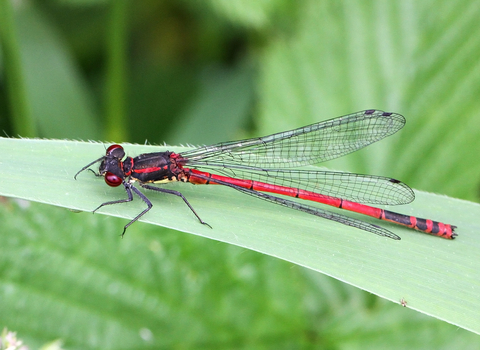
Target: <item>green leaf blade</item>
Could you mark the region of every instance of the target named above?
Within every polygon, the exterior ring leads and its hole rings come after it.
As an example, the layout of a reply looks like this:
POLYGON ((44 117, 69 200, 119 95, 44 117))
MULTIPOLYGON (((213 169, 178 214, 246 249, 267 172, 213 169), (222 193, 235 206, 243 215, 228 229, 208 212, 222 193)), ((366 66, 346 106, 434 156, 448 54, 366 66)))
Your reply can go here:
MULTIPOLYGON (((354 214, 347 214, 385 227, 402 237, 402 241, 394 241, 352 228, 258 200, 221 186, 193 186, 178 183, 171 186, 184 194, 200 215, 213 229, 200 224, 182 201, 173 196, 147 193, 154 206, 142 221, 171 228, 243 247, 310 268, 398 303, 404 297, 409 307, 478 333, 480 325, 477 317, 480 307, 475 291, 480 287, 480 263, 476 258, 480 243, 476 234, 480 227, 476 219, 480 213, 479 205, 438 195, 418 193, 414 204, 393 209, 402 213, 444 221, 458 226, 459 238, 450 241, 354 214)), ((87 172, 82 173, 75 182, 73 175, 83 166, 104 152, 103 144, 66 141, 0 139, 0 149, 3 155, 0 181, 4 185, 0 194, 46 203, 78 210, 89 211, 106 201, 125 198, 125 193, 117 188, 110 188, 100 179, 87 172)), ((130 203, 101 208, 100 213, 131 219, 146 206, 137 199, 130 203)), ((164 147, 125 145, 129 155, 133 156, 146 152, 166 150, 164 147)), ((118 227, 119 235, 123 227, 118 227)))

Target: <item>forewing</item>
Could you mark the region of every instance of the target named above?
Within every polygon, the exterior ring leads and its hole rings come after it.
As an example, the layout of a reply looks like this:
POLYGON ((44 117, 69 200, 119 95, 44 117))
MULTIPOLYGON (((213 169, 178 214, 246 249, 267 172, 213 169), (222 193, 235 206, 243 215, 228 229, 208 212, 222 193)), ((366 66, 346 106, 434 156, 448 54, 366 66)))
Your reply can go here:
POLYGON ((230 167, 243 166, 259 167, 264 169, 294 167, 318 163, 339 157, 355 151, 395 133, 404 126, 405 120, 403 115, 375 110, 369 110, 355 113, 292 130, 263 137, 222 143, 198 148, 194 150, 182 153, 181 164, 187 165, 191 167, 204 166, 230 167))

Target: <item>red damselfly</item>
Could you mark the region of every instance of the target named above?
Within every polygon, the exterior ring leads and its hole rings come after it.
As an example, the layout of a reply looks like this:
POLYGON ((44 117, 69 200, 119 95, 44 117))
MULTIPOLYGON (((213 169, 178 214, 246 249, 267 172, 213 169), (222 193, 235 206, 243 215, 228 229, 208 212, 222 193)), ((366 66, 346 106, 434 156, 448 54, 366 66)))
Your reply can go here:
POLYGON ((142 154, 134 158, 126 157, 122 146, 115 144, 108 147, 106 154, 82 168, 74 177, 97 162, 101 162, 98 173, 92 170, 98 176, 103 176, 107 185, 115 187, 123 184, 128 198, 102 203, 94 212, 104 206, 132 201, 135 192, 148 206, 124 227, 122 237, 128 227, 151 209, 153 203, 133 184, 137 181, 142 188, 180 196, 202 224, 209 225, 203 221, 183 195, 178 191, 150 185, 151 183, 186 182, 194 184, 214 184, 227 186, 249 195, 291 208, 390 238, 400 240, 399 236, 382 227, 340 214, 270 194, 277 194, 316 202, 366 215, 405 226, 434 235, 450 239, 456 238, 455 226, 402 214, 366 205, 361 203, 392 205, 411 203, 415 197, 413 191, 405 184, 393 178, 329 171, 293 170, 289 168, 314 164, 349 154, 395 133, 405 125, 405 119, 402 115, 375 110, 366 110, 292 130, 263 137, 223 143, 201 147, 180 154, 167 151, 142 154))

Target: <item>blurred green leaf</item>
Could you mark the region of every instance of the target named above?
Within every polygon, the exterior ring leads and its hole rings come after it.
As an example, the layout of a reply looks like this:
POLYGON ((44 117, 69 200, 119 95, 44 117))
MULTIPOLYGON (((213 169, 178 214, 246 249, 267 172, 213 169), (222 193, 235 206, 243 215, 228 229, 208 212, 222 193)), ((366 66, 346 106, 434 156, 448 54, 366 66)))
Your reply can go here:
POLYGON ((264 29, 270 25, 275 14, 286 7, 293 8, 295 6, 287 6, 293 2, 286 0, 279 0, 275 1, 263 0, 253 1, 231 0, 209 0, 208 2, 214 11, 218 14, 220 18, 225 18, 232 22, 249 28, 260 29, 264 29))
POLYGON ((170 143, 189 144, 194 145, 205 144, 206 139, 212 143, 237 138, 236 131, 245 125, 245 117, 249 115, 253 97, 253 70, 247 64, 234 70, 223 68, 209 69, 202 73, 202 83, 201 93, 190 104, 177 128, 167 136, 165 142, 170 143))
MULTIPOLYGON (((163 348, 284 349, 317 347, 384 349, 385 344, 395 344, 394 348, 470 348, 478 342, 478 336, 408 309, 419 302, 406 292, 407 308, 378 298, 328 277, 289 263, 231 245, 140 223, 134 224, 122 240, 118 232, 126 221, 88 213, 77 214, 63 209, 33 203, 17 205, 5 200, 0 206, 0 218, 4 234, 0 235, 0 320, 32 349, 58 338, 62 338, 65 349, 112 349, 127 348, 142 349, 163 348)), ((189 222, 187 214, 182 219, 189 222)))
POLYGON ((382 146, 374 147, 351 158, 332 161, 329 166, 362 173, 379 173, 398 178, 415 187, 423 190, 439 192, 477 201, 480 174, 478 126, 480 122, 480 69, 476 57, 480 57, 480 28, 477 24, 480 13, 480 3, 475 1, 427 2, 408 3, 401 1, 366 1, 362 2, 310 1, 303 6, 297 33, 277 37, 269 42, 262 58, 259 108, 261 116, 260 126, 264 133, 288 129, 360 110, 372 108, 400 113, 406 116, 407 125, 388 147, 382 146))
POLYGON ((22 61, 25 72, 25 76, 28 94, 28 102, 31 106, 36 121, 39 128, 39 136, 54 138, 69 138, 96 139, 100 138, 98 123, 95 118, 95 111, 91 95, 73 60, 68 51, 67 45, 37 7, 32 4, 27 4, 20 7, 16 13, 16 18, 18 22, 22 61))
POLYGON ((13 128, 17 134, 21 134, 25 137, 33 137, 37 135, 37 127, 32 114, 32 109, 28 102, 24 68, 21 63, 20 45, 17 26, 15 22, 14 9, 13 3, 9 0, 0 0, 0 40, 2 57, 0 59, 0 68, 4 68, 5 74, 7 78, 5 83, 7 95, 5 99, 9 101, 5 105, 8 105, 11 111, 13 128))

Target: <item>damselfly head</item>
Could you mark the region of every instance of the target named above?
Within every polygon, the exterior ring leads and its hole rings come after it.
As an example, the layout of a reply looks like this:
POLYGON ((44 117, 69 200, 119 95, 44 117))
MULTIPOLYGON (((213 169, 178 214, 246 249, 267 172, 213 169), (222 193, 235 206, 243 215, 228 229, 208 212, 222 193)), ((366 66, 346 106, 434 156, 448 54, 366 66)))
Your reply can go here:
POLYGON ((107 148, 106 154, 102 161, 100 165, 99 170, 100 175, 104 176, 105 181, 108 185, 112 187, 116 187, 122 184, 125 177, 123 170, 122 160, 125 154, 123 147, 119 145, 115 144, 107 148))

